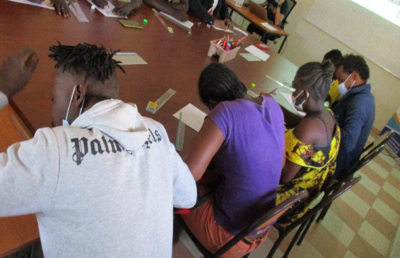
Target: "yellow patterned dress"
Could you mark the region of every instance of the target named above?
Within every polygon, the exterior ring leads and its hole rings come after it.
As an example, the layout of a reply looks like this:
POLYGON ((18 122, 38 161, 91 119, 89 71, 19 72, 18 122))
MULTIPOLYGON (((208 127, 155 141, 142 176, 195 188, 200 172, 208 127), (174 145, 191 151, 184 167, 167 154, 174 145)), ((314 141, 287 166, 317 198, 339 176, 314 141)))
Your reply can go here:
POLYGON ((302 217, 309 207, 312 201, 317 198, 324 188, 330 181, 336 168, 336 160, 339 148, 341 135, 339 126, 336 125, 334 137, 332 139, 330 145, 322 146, 318 146, 302 143, 293 133, 294 128, 286 132, 286 159, 302 167, 293 180, 288 183, 279 185, 276 204, 278 204, 289 198, 302 190, 307 190, 309 193, 309 198, 295 211, 290 212, 280 221, 285 222, 294 221, 302 217))

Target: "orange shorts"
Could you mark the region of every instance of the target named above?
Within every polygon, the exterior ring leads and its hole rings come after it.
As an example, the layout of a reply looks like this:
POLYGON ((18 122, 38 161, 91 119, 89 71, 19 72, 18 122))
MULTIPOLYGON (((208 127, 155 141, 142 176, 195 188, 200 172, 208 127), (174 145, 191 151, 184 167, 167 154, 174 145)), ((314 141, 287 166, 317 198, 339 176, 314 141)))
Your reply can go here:
MULTIPOLYGON (((203 246, 211 252, 214 253, 225 244, 234 237, 234 236, 227 231, 215 221, 214 204, 213 196, 209 196, 199 207, 192 210, 190 214, 182 215, 182 217, 186 224, 197 239, 203 246)), ((263 239, 255 241, 250 244, 241 241, 239 242, 222 256, 223 258, 234 257, 242 257, 256 249, 259 246, 266 240, 268 234, 267 233, 263 239)))

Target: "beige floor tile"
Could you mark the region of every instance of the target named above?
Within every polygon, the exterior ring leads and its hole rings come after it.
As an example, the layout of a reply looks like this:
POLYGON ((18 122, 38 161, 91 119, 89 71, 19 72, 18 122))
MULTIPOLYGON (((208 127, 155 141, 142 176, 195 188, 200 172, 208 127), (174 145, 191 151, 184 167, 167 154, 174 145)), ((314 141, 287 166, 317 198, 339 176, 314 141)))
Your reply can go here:
POLYGON ((369 205, 372 206, 372 205, 377 197, 372 193, 363 185, 359 183, 360 184, 357 184, 351 188, 351 191, 354 193, 363 200, 369 205))
POLYGON ((381 155, 377 155, 379 156, 375 157, 373 161, 377 163, 378 165, 382 167, 386 170, 390 172, 392 169, 394 165, 393 163, 391 164, 383 158, 382 157, 381 155))
POLYGON ((362 179, 361 178, 360 184, 361 184, 368 190, 376 196, 379 192, 382 186, 381 186, 376 183, 365 174, 362 172, 358 172, 357 174, 361 175, 362 179))
POLYGON ((367 221, 364 221, 357 233, 376 250, 383 256, 387 256, 386 255, 389 250, 390 244, 390 240, 388 239, 376 229, 367 221))
POLYGON ((387 179, 387 181, 397 189, 400 189, 400 180, 395 177, 391 174, 387 179))
MULTIPOLYGON (((251 253, 249 257, 252 258, 266 258, 269 253, 273 245, 273 243, 271 239, 267 239, 260 247, 251 253)), ((279 258, 283 257, 283 253, 279 248, 275 253, 273 257, 274 258, 279 258)))
POLYGON ((394 226, 389 222, 380 214, 374 209, 371 209, 368 214, 366 218, 366 222, 367 221, 373 226, 381 233, 391 241, 395 238, 397 231, 397 230, 396 226, 394 226))
POLYGON ((192 258, 194 257, 191 253, 181 241, 180 240, 175 244, 173 246, 173 253, 172 258, 192 258))
POLYGON ((352 191, 348 191, 341 195, 340 199, 347 203, 350 207, 356 211, 362 218, 365 218, 370 208, 370 206, 354 193, 352 191))
POLYGON ((361 227, 363 220, 363 218, 346 203, 340 199, 336 199, 331 206, 330 210, 327 212, 333 212, 350 227, 353 231, 357 232, 360 227, 361 227))
POLYGON ((348 249, 344 257, 345 258, 358 258, 349 250, 348 249))
POLYGON ((328 212, 321 224, 335 237, 347 248, 351 245, 350 244, 356 233, 354 230, 353 230, 342 220, 333 212, 328 212))
POLYGON ((378 196, 380 199, 395 211, 399 214, 400 214, 400 199, 397 199, 395 198, 386 191, 387 190, 382 189, 379 193, 378 196))
POLYGON ((311 227, 305 239, 311 244, 312 244, 315 249, 326 258, 341 258, 346 254, 347 248, 337 239, 323 226, 318 223, 314 223, 311 227))
POLYGON ((400 200, 400 190, 396 188, 388 182, 385 182, 384 186, 381 188, 383 189, 389 193, 392 197, 398 200, 400 200))
POLYGON ((371 160, 366 166, 367 167, 377 175, 383 179, 386 179, 390 173, 391 169, 390 170, 386 170, 385 168, 381 166, 377 163, 376 164, 375 159, 371 160))
POLYGON ((317 258, 330 258, 325 256, 324 256, 318 252, 318 250, 306 240, 304 240, 300 246, 295 245, 290 253, 289 257, 292 258, 304 258, 308 257, 317 258))
POLYGON ((394 167, 391 172, 391 175, 397 179, 400 180, 400 171, 395 167, 394 167))
MULTIPOLYGON (((372 180, 378 185, 381 187, 382 187, 385 181, 390 174, 391 173, 385 173, 385 177, 383 177, 380 173, 379 175, 379 171, 375 172, 372 168, 368 166, 364 166, 360 171, 372 180)), ((388 172, 385 170, 381 169, 381 171, 385 171, 388 172)))
POLYGON ((395 160, 394 161, 394 157, 393 159, 388 152, 384 151, 379 155, 377 155, 383 159, 392 166, 395 166, 397 164, 395 160))
POLYGON ((378 198, 377 198, 374 203, 372 207, 374 209, 380 214, 395 227, 397 227, 398 223, 400 217, 399 214, 392 209, 380 199, 378 198))
POLYGON ((189 251, 194 258, 200 258, 204 256, 201 253, 194 244, 187 234, 183 231, 179 239, 189 251))
POLYGON ((358 235, 356 235, 353 240, 349 248, 350 251, 358 258, 382 258, 385 257, 381 255, 378 251, 362 238, 358 235))

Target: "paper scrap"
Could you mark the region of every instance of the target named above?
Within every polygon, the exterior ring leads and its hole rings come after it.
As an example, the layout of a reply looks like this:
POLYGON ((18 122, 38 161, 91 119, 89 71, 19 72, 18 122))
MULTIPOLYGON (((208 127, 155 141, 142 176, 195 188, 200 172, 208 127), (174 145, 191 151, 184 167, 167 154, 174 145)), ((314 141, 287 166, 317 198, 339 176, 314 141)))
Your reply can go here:
POLYGON ((304 112, 300 111, 297 110, 293 105, 292 94, 289 94, 278 90, 274 92, 277 93, 272 95, 274 98, 279 104, 287 109, 293 113, 296 113, 302 117, 306 115, 304 112))
POLYGON ((265 23, 260 23, 269 30, 272 31, 276 31, 278 30, 267 22, 263 22, 265 23))
POLYGON ((235 30, 245 35, 246 36, 248 36, 248 32, 247 34, 246 32, 242 30, 237 27, 236 28, 234 25, 233 30, 235 30))
POLYGON ((290 83, 285 82, 281 82, 275 79, 267 74, 266 77, 271 80, 278 84, 280 86, 292 92, 296 91, 295 90, 291 85, 290 83))
POLYGON ((184 27, 185 28, 190 30, 194 24, 194 23, 188 20, 184 22, 182 22, 178 20, 172 16, 163 12, 160 12, 161 16, 162 15, 166 18, 172 22, 176 24, 184 27))
POLYGON ((263 61, 266 61, 269 57, 271 55, 269 55, 256 47, 253 45, 250 46, 245 49, 245 50, 249 52, 259 58, 263 61))
POLYGON ((107 17, 114 18, 129 18, 126 16, 119 16, 114 14, 113 11, 115 7, 113 4, 108 1, 107 4, 108 5, 105 5, 103 9, 100 8, 95 5, 94 4, 91 0, 86 0, 93 6, 91 7, 95 6, 95 8, 105 16, 107 17))
POLYGON ((147 64, 147 62, 137 54, 135 53, 131 53, 117 52, 113 57, 114 60, 122 62, 120 65, 134 65, 147 64))
POLYGON ((173 115, 173 116, 178 119, 180 118, 180 113, 182 113, 182 122, 196 131, 199 132, 204 122, 205 117, 208 115, 190 103, 173 115))
POLYGON ((213 28, 217 30, 226 32, 235 34, 236 35, 236 33, 235 33, 231 30, 227 29, 223 29, 216 26, 212 25, 213 28))
POLYGON ((261 59, 254 55, 250 53, 239 53, 240 55, 248 61, 250 62, 261 61, 262 61, 261 59))
POLYGON ((18 3, 30 5, 35 6, 52 10, 55 10, 54 6, 52 5, 50 0, 46 0, 40 3, 34 3, 27 0, 9 0, 9 1, 18 3))
POLYGON ((260 96, 260 95, 251 90, 247 90, 246 94, 254 98, 256 98, 260 96))

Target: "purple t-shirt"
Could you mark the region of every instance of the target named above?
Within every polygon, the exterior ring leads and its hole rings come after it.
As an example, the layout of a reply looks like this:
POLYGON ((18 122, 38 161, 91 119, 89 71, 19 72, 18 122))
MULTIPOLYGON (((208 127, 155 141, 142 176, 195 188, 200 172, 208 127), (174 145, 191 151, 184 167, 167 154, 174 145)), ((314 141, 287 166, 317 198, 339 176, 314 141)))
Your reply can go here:
POLYGON ((208 116, 220 129, 224 133, 225 140, 213 159, 220 180, 215 193, 215 210, 217 222, 232 234, 237 234, 240 230, 275 206, 276 195, 281 173, 284 151, 284 119, 282 110, 276 101, 271 97, 264 97, 263 104, 259 105, 248 100, 240 99, 219 103, 208 116))

